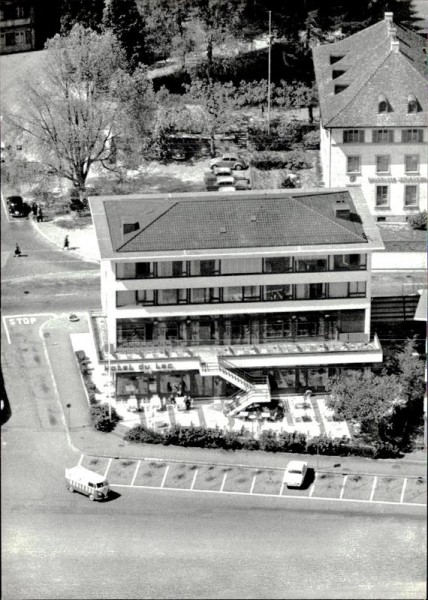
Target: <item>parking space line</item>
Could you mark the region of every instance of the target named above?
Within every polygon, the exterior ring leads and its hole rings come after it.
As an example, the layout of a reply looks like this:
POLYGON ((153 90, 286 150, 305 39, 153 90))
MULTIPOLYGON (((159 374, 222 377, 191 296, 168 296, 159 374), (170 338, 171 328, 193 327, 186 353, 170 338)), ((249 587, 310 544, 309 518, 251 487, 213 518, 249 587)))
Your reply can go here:
POLYGON ((190 489, 192 491, 194 487, 196 479, 198 473, 198 469, 196 469, 194 475, 190 489))
POLYGON ((139 469, 141 462, 141 460, 139 460, 136 467, 131 483, 131 486, 133 486, 139 469))
POLYGON ((406 488, 407 482, 407 478, 404 478, 401 494, 400 498, 400 502, 402 505, 404 498, 404 496, 406 488))
POLYGON ((256 480, 257 475, 254 475, 251 486, 250 491, 249 493, 252 494, 253 492, 256 480))
POLYGON ((225 473, 223 479, 220 490, 220 492, 223 492, 223 490, 227 476, 227 473, 225 473))
POLYGON ((161 486, 161 488, 163 488, 165 483, 166 479, 169 469, 170 465, 167 465, 166 468, 162 481, 161 486))
POLYGON ((286 471, 284 469, 283 479, 281 483, 281 485, 280 490, 278 495, 282 496, 285 484, 285 475, 286 471))
POLYGON ((111 458, 110 458, 108 463, 106 471, 104 475, 104 478, 106 478, 111 465, 113 459, 111 458))
POLYGON ((377 483, 377 476, 374 476, 373 484, 372 487, 369 501, 372 502, 373 500, 375 490, 377 483))
POLYGON ((79 461, 77 466, 81 466, 84 456, 84 454, 81 454, 79 461))
POLYGON ((315 485, 317 478, 317 473, 315 473, 314 478, 314 480, 312 484, 311 489, 309 493, 309 497, 312 497, 315 487, 315 485))
POLYGON ((343 480, 339 499, 342 499, 344 494, 345 487, 347 479, 347 474, 345 474, 343 480))
MULTIPOLYGON (((327 497, 319 497, 311 498, 308 496, 298 496, 284 495, 280 497, 285 499, 300 500, 324 501, 333 502, 341 502, 365 504, 393 505, 398 506, 421 507, 426 508, 426 504, 406 502, 400 503, 396 501, 367 500, 359 499, 343 498, 343 499, 327 497)), ((266 497, 278 498, 279 494, 257 493, 250 494, 249 492, 231 491, 224 492, 221 490, 210 490, 194 489, 192 490, 185 488, 163 487, 162 491, 184 492, 201 493, 210 493, 217 494, 222 493, 239 496, 266 497)), ((129 484, 117 484, 111 483, 110 486, 113 487, 139 489, 161 490, 160 486, 146 486, 142 485, 132 486, 129 484)))
POLYGON ((11 341, 9 332, 7 324, 4 316, 2 316, 3 323, 5 328, 6 336, 9 344, 11 344, 11 341))

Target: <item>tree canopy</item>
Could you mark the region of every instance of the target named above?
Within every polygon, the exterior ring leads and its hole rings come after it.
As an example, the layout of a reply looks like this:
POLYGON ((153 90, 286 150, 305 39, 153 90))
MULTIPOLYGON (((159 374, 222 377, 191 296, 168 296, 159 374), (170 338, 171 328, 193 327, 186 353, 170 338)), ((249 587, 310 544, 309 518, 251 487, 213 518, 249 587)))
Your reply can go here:
POLYGON ((91 167, 96 163, 107 165, 115 149, 112 143, 120 128, 122 134, 127 131, 126 124, 132 119, 135 137, 141 122, 147 120, 151 87, 146 77, 139 72, 134 78, 126 71, 127 63, 119 43, 111 32, 99 33, 75 24, 68 36, 56 36, 48 42, 42 73, 27 81, 25 90, 26 102, 22 115, 8 115, 9 120, 22 131, 26 132, 34 141, 36 151, 41 161, 54 173, 69 179, 82 194, 91 167))
POLYGON ((74 25, 79 24, 84 27, 99 31, 101 30, 104 5, 104 0, 62 0, 61 5, 61 14, 60 25, 62 34, 66 34, 70 32, 74 25))

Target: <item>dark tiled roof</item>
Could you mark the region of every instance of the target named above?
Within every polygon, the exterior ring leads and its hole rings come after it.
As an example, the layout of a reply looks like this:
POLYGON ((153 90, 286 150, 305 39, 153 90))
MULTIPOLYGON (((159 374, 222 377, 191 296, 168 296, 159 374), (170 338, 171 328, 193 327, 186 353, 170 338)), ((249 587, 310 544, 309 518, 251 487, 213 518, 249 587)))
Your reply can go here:
POLYGON ((381 21, 341 41, 316 47, 313 52, 315 70, 320 99, 321 116, 324 127, 426 126, 427 121, 428 103, 426 91, 427 75, 424 50, 425 44, 421 36, 396 24, 396 38, 399 43, 399 52, 394 52, 391 47, 391 38, 386 21, 381 21), (422 109, 419 113, 407 114, 407 102, 409 94, 414 94, 422 109), (379 94, 384 94, 393 110, 388 113, 378 114, 379 94), (348 85, 342 92, 334 94, 335 85, 348 85), (332 78, 332 70, 346 71, 336 79, 332 78), (343 56, 340 60, 331 65, 329 56, 343 56))
POLYGON ((265 193, 258 196, 220 196, 192 198, 184 197, 160 199, 156 202, 145 198, 130 200, 105 200, 104 204, 113 247, 119 253, 134 253, 155 251, 266 247, 332 244, 354 244, 367 243, 363 227, 350 195, 347 191, 334 192, 289 194, 285 193, 279 197, 277 193, 270 196, 265 193), (350 206, 351 215, 349 219, 335 217, 335 205, 338 200, 345 201, 350 206), (140 229, 122 238, 123 214, 128 215, 128 222, 139 222, 140 229))

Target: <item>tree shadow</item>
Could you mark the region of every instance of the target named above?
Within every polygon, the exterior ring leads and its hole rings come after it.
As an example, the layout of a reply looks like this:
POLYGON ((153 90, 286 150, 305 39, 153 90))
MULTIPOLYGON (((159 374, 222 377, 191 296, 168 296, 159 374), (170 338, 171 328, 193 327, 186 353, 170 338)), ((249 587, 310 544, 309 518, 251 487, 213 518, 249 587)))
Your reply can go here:
POLYGON ((1 409, 1 419, 0 423, 2 426, 7 423, 12 415, 12 413, 10 405, 5 386, 1 364, 0 366, 0 387, 1 409))

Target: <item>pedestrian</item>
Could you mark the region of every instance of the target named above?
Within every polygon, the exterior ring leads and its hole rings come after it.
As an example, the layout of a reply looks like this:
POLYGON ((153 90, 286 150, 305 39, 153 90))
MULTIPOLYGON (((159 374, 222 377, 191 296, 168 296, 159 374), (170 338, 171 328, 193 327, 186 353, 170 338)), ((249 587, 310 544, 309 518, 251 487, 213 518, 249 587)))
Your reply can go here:
POLYGON ((69 238, 67 234, 64 239, 64 241, 63 250, 67 249, 68 250, 70 249, 69 238))
POLYGON ((21 250, 18 244, 16 242, 16 245, 14 253, 14 257, 20 257, 21 255, 21 250))
POLYGON ((32 205, 31 209, 32 209, 33 216, 36 216, 37 214, 37 210, 38 208, 36 202, 33 202, 32 205))
POLYGON ((38 222, 43 222, 43 213, 42 208, 39 208, 38 212, 37 221, 38 222))

